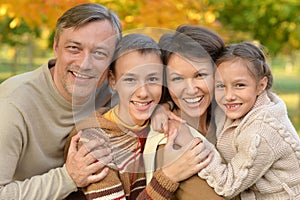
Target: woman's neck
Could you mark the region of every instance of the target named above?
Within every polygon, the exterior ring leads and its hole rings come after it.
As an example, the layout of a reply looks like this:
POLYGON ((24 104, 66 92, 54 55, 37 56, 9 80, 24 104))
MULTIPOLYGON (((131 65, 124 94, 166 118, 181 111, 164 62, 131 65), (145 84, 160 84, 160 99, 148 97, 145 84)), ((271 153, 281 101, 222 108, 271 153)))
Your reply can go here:
POLYGON ((198 130, 201 134, 205 136, 208 130, 207 113, 206 111, 203 115, 196 117, 194 117, 190 116, 183 112, 179 112, 181 113, 182 120, 183 118, 189 125, 198 130))

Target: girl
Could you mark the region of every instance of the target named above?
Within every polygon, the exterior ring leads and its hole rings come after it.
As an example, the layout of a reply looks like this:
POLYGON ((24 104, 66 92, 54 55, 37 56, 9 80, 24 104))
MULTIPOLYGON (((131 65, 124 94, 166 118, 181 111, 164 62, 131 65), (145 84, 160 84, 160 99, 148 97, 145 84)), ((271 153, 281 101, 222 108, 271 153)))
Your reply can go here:
POLYGON ((218 194, 223 195, 228 198, 238 197, 242 199, 264 199, 280 200, 293 199, 300 199, 300 145, 299 138, 295 130, 288 117, 285 104, 278 96, 270 91, 273 81, 272 75, 264 54, 262 50, 253 44, 246 42, 227 46, 217 62, 217 71, 215 74, 215 97, 218 105, 222 110, 221 112, 217 111, 215 116, 217 125, 217 148, 220 153, 226 162, 224 164, 221 158, 216 152, 211 163, 199 173, 200 177, 205 178, 218 194))
POLYGON ((145 178, 143 157, 142 157, 145 141, 149 131, 150 117, 160 100, 162 92, 163 74, 163 66, 161 58, 161 52, 156 42, 147 36, 140 34, 129 34, 122 38, 116 49, 114 62, 111 64, 108 79, 111 88, 115 90, 119 97, 119 102, 116 106, 109 110, 99 110, 91 117, 83 120, 76 124, 76 129, 71 133, 70 138, 82 129, 80 145, 94 138, 103 139, 109 144, 113 161, 108 164, 109 172, 107 176, 99 182, 95 183, 82 189, 87 199, 169 199, 178 186, 180 181, 192 175, 197 170, 201 169, 195 166, 199 161, 195 155, 202 149, 197 148, 200 141, 196 139, 190 147, 186 150, 184 154, 171 164, 165 165, 159 170, 155 172, 152 180, 147 187, 145 178))

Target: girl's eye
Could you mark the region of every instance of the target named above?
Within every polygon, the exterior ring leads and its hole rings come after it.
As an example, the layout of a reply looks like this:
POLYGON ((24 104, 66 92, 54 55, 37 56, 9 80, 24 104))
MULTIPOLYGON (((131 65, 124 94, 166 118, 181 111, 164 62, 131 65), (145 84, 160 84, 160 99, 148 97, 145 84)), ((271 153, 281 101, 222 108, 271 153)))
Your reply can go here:
POLYGON ((240 83, 236 84, 237 89, 238 88, 242 88, 245 87, 245 84, 240 83))

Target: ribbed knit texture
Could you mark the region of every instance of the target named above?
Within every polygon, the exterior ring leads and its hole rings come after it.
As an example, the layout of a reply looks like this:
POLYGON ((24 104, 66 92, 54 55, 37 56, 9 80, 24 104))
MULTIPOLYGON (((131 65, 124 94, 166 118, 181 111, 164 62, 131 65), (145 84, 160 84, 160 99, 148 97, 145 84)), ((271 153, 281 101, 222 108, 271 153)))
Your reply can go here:
POLYGON ((216 153, 211 164, 199 173, 200 177, 205 178, 210 185, 215 188, 216 193, 232 198, 240 194, 241 200, 264 199, 273 199, 278 200, 289 199, 300 200, 300 142, 299 138, 287 115, 285 103, 279 97, 272 93, 263 92, 258 98, 252 110, 246 116, 241 119, 233 121, 228 119, 224 122, 223 117, 224 113, 219 112, 216 114, 217 126, 217 136, 218 138, 217 147, 220 153, 226 160, 227 164, 222 163, 221 157, 216 153))
POLYGON ((178 186, 178 183, 173 183, 162 173, 157 173, 153 178, 153 182, 147 186, 147 190, 145 189, 146 183, 144 164, 142 153, 144 143, 149 130, 149 126, 147 126, 143 129, 138 131, 132 131, 103 117, 102 114, 106 110, 104 109, 96 112, 88 118, 85 119, 76 124, 76 129, 73 130, 68 139, 65 150, 65 154, 66 156, 71 137, 78 133, 79 130, 84 130, 81 136, 80 145, 94 138, 102 138, 107 141, 112 151, 113 162, 108 165, 110 168, 109 174, 102 180, 96 183, 94 183, 82 189, 85 194, 87 199, 154 199, 158 196, 162 199, 169 199, 170 194, 175 191, 178 186))

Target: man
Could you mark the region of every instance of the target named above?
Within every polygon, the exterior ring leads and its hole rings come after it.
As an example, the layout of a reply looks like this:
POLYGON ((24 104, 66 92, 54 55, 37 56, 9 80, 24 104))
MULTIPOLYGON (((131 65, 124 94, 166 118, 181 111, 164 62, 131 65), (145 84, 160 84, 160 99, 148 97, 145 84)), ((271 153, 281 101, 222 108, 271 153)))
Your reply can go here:
POLYGON ((0 199, 63 199, 79 188, 100 180, 109 172, 104 165, 111 161, 110 150, 105 148, 102 141, 92 141, 77 150, 78 135, 72 139, 66 163, 64 163, 63 152, 65 140, 77 121, 97 108, 109 102, 110 96, 109 90, 105 81, 108 67, 111 61, 115 47, 121 36, 121 26, 118 17, 101 5, 93 4, 84 4, 74 7, 63 14, 57 21, 55 41, 53 46, 55 58, 34 71, 23 74, 11 78, 0 84, 0 199), (97 148, 94 152, 95 146, 103 146, 103 148, 97 148), (98 170, 102 170, 100 174, 94 175, 98 170))

